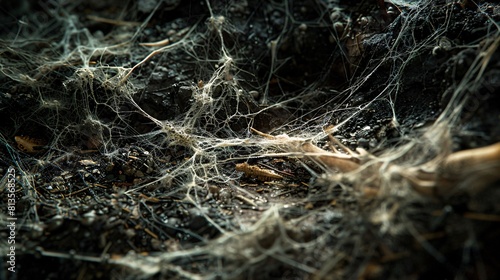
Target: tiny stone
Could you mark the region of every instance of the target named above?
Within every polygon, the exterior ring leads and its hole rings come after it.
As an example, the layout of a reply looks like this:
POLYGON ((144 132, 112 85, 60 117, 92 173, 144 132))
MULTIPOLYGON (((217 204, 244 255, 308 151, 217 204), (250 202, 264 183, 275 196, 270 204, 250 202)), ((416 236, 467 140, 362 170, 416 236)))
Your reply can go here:
POLYGON ((369 144, 369 141, 368 140, 364 138, 360 138, 359 140, 358 138, 357 145, 361 147, 367 148, 369 144))

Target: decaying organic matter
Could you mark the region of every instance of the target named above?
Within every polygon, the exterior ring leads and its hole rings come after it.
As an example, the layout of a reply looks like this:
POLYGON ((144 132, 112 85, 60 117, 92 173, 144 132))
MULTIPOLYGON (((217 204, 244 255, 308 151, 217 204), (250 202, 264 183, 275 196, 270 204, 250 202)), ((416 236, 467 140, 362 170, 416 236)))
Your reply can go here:
POLYGON ((19 149, 24 152, 32 154, 38 153, 43 151, 44 149, 45 144, 46 144, 44 140, 31 137, 27 136, 15 136, 15 140, 17 144, 19 149))
MULTIPOLYGON (((500 98, 500 5, 494 1, 377 0, 357 1, 340 0, 202 1, 158 0, 136 1, 3 1, 0 13, 0 208, 12 210, 15 194, 16 240, 16 274, 10 273, 4 260, 0 278, 29 279, 33 274, 43 279, 326 279, 499 279, 500 190, 499 186, 500 98)), ((3 226, 0 237, 6 241, 13 233, 3 226)), ((12 250, 1 243, 0 253, 12 250)), ((0 211, 1 220, 12 217, 0 211)))
MULTIPOLYGON (((283 152, 300 153, 320 166, 325 168, 327 172, 351 173, 356 176, 359 185, 369 184, 372 189, 384 184, 397 184, 393 182, 384 182, 380 180, 390 180, 395 177, 400 181, 402 177, 414 190, 423 195, 437 196, 448 195, 459 190, 471 193, 477 193, 490 183, 500 180, 500 142, 484 147, 455 152, 448 155, 442 156, 417 166, 398 166, 392 163, 384 161, 383 157, 387 157, 391 155, 383 155, 377 157, 360 148, 355 152, 342 145, 343 153, 335 149, 335 152, 326 151, 316 146, 309 141, 303 141, 296 139, 292 139, 285 135, 275 137, 252 128, 253 132, 277 142, 276 144, 283 152), (390 176, 383 176, 382 173, 390 173, 390 176)), ((341 143, 329 134, 330 143, 335 144, 341 143)))
POLYGON ((500 143, 496 143, 488 146, 478 148, 459 151, 450 154, 441 159, 437 162, 428 163, 402 171, 402 175, 405 179, 409 180, 411 184, 419 193, 427 195, 444 195, 460 191, 476 194, 483 190, 483 188, 500 179, 500 143))
POLYGON ((262 181, 279 180, 283 179, 283 176, 280 175, 271 170, 263 169, 257 166, 251 165, 247 163, 238 163, 240 164, 236 164, 235 169, 244 173, 246 174, 244 175, 255 177, 262 181))

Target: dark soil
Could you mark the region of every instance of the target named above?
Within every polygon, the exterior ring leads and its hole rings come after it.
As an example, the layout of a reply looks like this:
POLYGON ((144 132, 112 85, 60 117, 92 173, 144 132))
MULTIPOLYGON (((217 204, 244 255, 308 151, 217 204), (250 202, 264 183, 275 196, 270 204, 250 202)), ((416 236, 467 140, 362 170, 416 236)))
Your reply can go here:
MULTIPOLYGON (((271 151, 263 144, 251 144, 250 139, 261 139, 249 131, 250 127, 269 134, 312 135, 327 125, 338 125, 335 136, 351 149, 364 148, 375 155, 416 140, 439 118, 450 120, 451 151, 476 148, 500 141, 500 55, 495 49, 481 72, 476 66, 486 47, 499 38, 500 5, 493 1, 238 1, 213 1, 210 8, 205 1, 167 1, 122 2, 124 1, 78 1, 59 5, 31 1, 5 4, 0 10, 0 174, 16 173, 15 273, 8 271, 9 231, 2 228, 2 279, 115 279, 499 279, 500 195, 497 182, 476 195, 461 191, 445 197, 412 197, 400 202, 396 197, 367 199, 326 179, 322 168, 300 157, 266 156, 271 151), (235 164, 244 162, 281 174, 285 179, 273 181, 235 171, 235 164), (389 209, 398 203, 399 208, 388 228, 369 217, 377 209, 389 209), (127 80, 124 75, 153 51, 171 45, 135 69, 127 80), (223 73, 224 51, 234 59, 229 71, 223 73), (211 101, 204 103, 202 89, 212 82, 211 101), (143 43, 160 41, 169 38, 170 44, 149 47, 143 43)), ((7 174, 2 180, 0 207, 8 210, 7 174)), ((326 138, 319 140, 318 146, 327 149, 326 138)), ((9 223, 7 211, 1 219, 9 223)))

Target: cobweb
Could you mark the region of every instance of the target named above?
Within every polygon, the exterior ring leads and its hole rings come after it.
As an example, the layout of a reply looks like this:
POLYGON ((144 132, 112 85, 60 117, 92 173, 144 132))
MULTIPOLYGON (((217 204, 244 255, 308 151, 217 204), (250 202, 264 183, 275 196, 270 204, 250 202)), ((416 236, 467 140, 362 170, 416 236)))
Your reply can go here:
MULTIPOLYGON (((484 197, 460 184, 452 194, 437 198, 420 195, 410 184, 392 173, 394 163, 398 172, 429 162, 437 164, 456 149, 473 148, 499 141, 498 110, 492 105, 498 98, 498 4, 485 2, 415 1, 317 1, 138 1, 125 4, 71 1, 50 1, 46 4, 26 4, 38 12, 22 16, 9 12, 2 31, 0 66, 2 85, 1 111, 2 169, 12 166, 17 170, 18 215, 23 222, 18 237, 25 259, 54 257, 61 260, 84 262, 87 270, 97 265, 109 265, 109 278, 242 279, 291 279, 398 278, 411 274, 485 278, 491 264, 484 259, 490 251, 479 253, 480 235, 487 233, 481 218, 466 218, 464 212, 499 214, 492 197, 481 207, 474 205, 484 197), (311 143, 326 151, 332 149, 328 134, 350 149, 362 148, 372 155, 361 170, 344 174, 333 171, 325 163, 293 148, 298 143, 311 143), (263 174, 234 168, 243 162, 268 173, 263 174), (71 226, 78 229, 72 236, 54 232, 68 231, 71 226), (24 151, 14 137, 24 137, 24 151), (374 197, 364 187, 380 189, 374 197), (279 174, 282 180, 272 180, 266 174, 279 174), (367 178, 363 170, 369 170, 373 175, 367 178), (446 244, 444 238, 456 238, 446 244)), ((69 276, 94 277, 88 270, 64 271, 69 276)))

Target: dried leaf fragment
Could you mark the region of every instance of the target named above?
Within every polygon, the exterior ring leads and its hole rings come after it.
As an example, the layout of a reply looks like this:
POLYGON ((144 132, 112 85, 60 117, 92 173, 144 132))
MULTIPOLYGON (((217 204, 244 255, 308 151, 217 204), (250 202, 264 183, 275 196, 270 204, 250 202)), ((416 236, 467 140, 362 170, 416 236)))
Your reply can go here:
POLYGON ((250 176, 255 177, 262 181, 280 180, 284 177, 278 174, 277 174, 271 170, 265 169, 263 169, 257 166, 251 165, 247 163, 239 163, 241 164, 236 164, 235 170, 243 172, 248 176, 250 176))
POLYGON ((27 136, 15 136, 15 140, 19 149, 20 150, 26 153, 33 154, 37 153, 42 152, 45 145, 45 141, 27 136))

